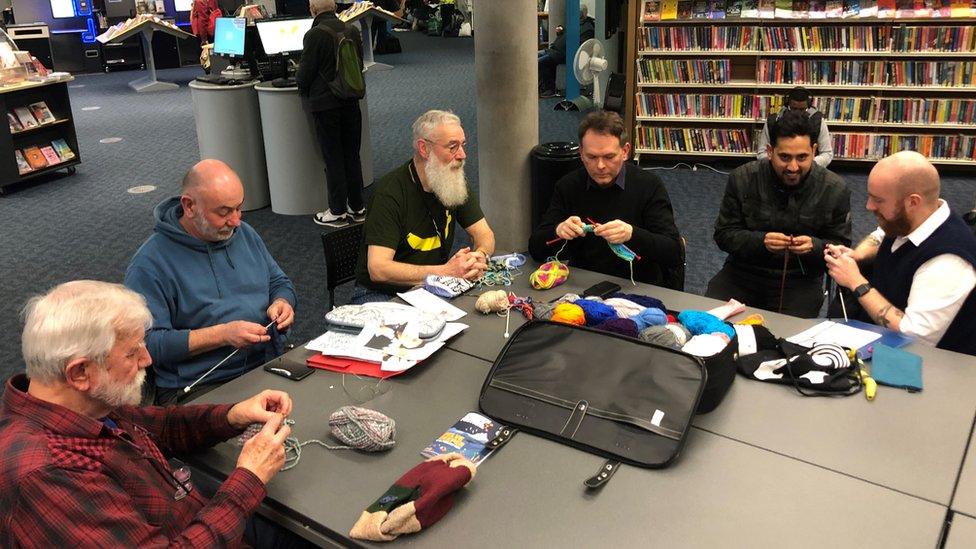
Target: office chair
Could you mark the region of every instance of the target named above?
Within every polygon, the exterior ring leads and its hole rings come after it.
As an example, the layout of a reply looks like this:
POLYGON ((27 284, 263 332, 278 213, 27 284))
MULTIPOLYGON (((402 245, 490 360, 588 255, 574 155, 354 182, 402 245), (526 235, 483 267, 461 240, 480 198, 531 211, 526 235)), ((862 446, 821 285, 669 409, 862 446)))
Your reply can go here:
POLYGON ((687 242, 684 237, 681 237, 680 256, 680 260, 679 264, 669 267, 665 267, 663 270, 664 279, 662 283, 662 286, 679 291, 684 291, 685 283, 685 278, 687 262, 686 254, 687 242))
POLYGON ((363 236, 364 223, 355 223, 345 227, 321 234, 324 251, 326 265, 327 287, 329 295, 329 310, 335 307, 335 288, 347 282, 354 280, 360 246, 363 236))

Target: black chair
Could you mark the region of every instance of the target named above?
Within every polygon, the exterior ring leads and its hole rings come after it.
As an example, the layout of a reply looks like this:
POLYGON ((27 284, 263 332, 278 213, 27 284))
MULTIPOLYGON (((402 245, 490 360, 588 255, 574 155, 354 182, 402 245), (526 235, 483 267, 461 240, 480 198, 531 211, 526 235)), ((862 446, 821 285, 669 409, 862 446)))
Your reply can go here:
POLYGON ((329 294, 329 311, 335 306, 335 289, 342 284, 354 280, 360 246, 363 236, 364 223, 355 223, 351 225, 328 232, 321 235, 324 251, 326 265, 327 287, 329 294))

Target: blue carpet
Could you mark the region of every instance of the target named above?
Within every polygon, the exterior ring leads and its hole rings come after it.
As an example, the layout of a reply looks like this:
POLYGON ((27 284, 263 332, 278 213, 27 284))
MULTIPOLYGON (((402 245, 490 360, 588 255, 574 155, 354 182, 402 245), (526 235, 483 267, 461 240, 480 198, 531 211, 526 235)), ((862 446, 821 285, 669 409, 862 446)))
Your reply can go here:
MULTIPOLYGON (((125 85, 142 74, 130 72, 78 76, 70 92, 83 162, 73 177, 52 178, 16 188, 0 199, 0 278, 3 282, 0 330, 8 335, 0 345, 0 380, 24 369, 20 355, 21 309, 27 298, 64 281, 85 277, 120 282, 131 255, 152 230, 151 208, 159 201, 178 192, 179 182, 186 170, 199 159, 188 81, 203 72, 198 67, 160 71, 160 79, 181 83, 179 91, 137 95, 125 85), (148 184, 158 186, 154 192, 139 195, 127 194, 128 187, 148 184), (107 144, 98 142, 107 137, 122 137, 122 142, 107 144)), ((410 156, 410 125, 416 116, 428 108, 449 108, 462 117, 470 146, 468 175, 475 190, 478 186, 476 96, 473 42, 468 38, 450 39, 428 37, 415 33, 397 33, 405 52, 377 58, 396 67, 392 71, 368 73, 369 119, 374 156, 374 174, 382 175, 410 156)), ((267 208, 244 215, 266 241, 269 249, 295 283, 300 300, 293 340, 302 342, 322 332, 326 297, 320 229, 308 216, 278 216, 267 208)), ((705 169, 658 170, 669 190, 681 232, 688 240, 687 291, 700 293, 725 259, 712 242, 711 229, 725 184, 725 176, 705 169)), ((581 113, 552 112, 558 99, 545 99, 540 104, 540 142, 574 140, 581 113)), ((843 173, 854 190, 855 235, 863 237, 873 226, 872 216, 863 209, 866 171, 843 173)), ((973 206, 973 180, 946 176, 942 192, 955 210, 964 212, 973 206)), ((347 300, 350 287, 339 291, 338 301, 347 300)))

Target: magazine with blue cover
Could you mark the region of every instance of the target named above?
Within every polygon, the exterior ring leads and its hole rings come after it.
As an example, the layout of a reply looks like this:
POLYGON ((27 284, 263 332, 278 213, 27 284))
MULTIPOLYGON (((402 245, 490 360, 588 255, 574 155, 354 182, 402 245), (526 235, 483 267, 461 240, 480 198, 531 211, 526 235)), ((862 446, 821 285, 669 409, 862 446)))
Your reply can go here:
POLYGON ((493 450, 486 447, 487 443, 498 435, 505 426, 476 412, 469 412, 420 452, 423 456, 428 457, 452 453, 459 453, 477 465, 490 455, 493 450))

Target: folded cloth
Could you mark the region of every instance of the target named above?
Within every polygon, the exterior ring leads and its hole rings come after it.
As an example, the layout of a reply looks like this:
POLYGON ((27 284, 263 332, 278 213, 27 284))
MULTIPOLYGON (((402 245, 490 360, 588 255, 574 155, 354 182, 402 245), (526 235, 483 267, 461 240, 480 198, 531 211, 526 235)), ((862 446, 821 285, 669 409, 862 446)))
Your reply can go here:
POLYGON ((374 541, 392 541, 402 534, 417 532, 439 521, 453 506, 455 492, 468 484, 475 476, 476 466, 458 452, 433 457, 415 466, 394 483, 386 492, 363 512, 352 528, 349 535, 355 539, 374 541))
POLYGON ((682 347, 682 351, 700 357, 708 357, 720 353, 730 342, 719 333, 714 334, 703 334, 694 336, 682 347))
POLYGON ((921 391, 923 387, 922 378, 922 358, 916 354, 882 344, 875 344, 872 357, 871 376, 879 384, 907 389, 911 391, 921 391))

